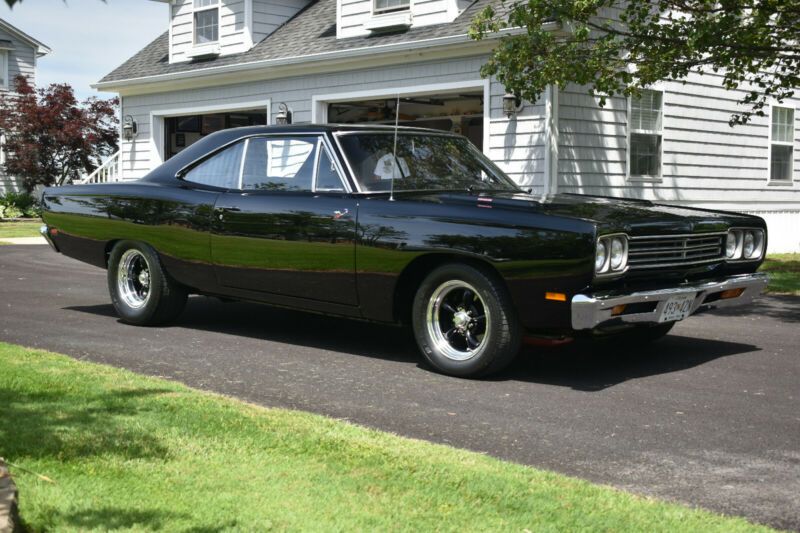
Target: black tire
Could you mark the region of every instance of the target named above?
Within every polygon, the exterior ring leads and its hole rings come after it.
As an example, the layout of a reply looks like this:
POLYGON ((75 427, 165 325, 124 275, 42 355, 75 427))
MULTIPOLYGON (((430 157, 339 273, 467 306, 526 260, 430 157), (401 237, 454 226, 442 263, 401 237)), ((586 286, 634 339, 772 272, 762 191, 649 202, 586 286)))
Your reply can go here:
POLYGON ((434 368, 443 373, 460 377, 479 377, 498 372, 510 364, 519 351, 522 332, 508 291, 499 279, 490 271, 463 264, 453 263, 438 267, 427 276, 418 288, 412 307, 412 321, 415 337, 424 357, 434 368), (470 298, 468 294, 474 290, 478 298, 470 298), (446 307, 455 308, 456 313, 448 311, 446 307), (466 315, 471 317, 465 327, 466 315), (479 319, 483 310, 484 320, 479 319), (450 328, 450 316, 454 325, 450 328), (456 331, 448 336, 450 330, 456 331))
MULTIPOLYGON (((185 288, 169 277, 163 267, 155 250, 146 244, 132 241, 120 241, 115 245, 110 254, 108 265, 108 287, 112 302, 121 320, 127 323, 143 326, 161 325, 174 320, 183 310, 187 301, 188 293, 185 288), (138 282, 135 289, 127 292, 119 280, 121 268, 129 271, 121 261, 127 264, 131 261, 147 269, 146 284, 138 282), (138 298, 142 300, 139 306, 132 305, 130 300, 138 298), (137 292, 132 297, 130 292, 137 292)), ((127 276, 131 280, 140 280, 139 276, 127 276)))

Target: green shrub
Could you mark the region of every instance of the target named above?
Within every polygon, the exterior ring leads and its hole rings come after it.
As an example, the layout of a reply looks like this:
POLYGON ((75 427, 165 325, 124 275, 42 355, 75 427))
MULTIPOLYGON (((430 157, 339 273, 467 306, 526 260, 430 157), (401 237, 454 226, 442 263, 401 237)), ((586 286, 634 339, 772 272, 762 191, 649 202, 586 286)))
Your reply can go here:
POLYGON ((6 206, 4 209, 3 218, 11 219, 20 218, 23 216, 23 212, 14 206, 6 206))
POLYGON ((40 216, 40 209, 37 201, 35 197, 29 193, 23 192, 9 192, 0 197, 0 208, 3 208, 3 212, 0 213, 0 217, 5 218, 18 218, 25 217, 34 218, 40 216))

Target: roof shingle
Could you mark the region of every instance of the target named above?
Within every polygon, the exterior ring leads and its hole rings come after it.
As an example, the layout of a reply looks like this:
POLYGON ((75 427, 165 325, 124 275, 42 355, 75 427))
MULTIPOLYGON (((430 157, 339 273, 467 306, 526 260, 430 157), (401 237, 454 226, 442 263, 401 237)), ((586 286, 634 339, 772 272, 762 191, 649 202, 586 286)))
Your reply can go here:
POLYGON ((204 60, 169 64, 168 45, 168 31, 161 35, 124 63, 99 81, 103 83, 161 75, 202 70, 208 68, 271 60, 299 57, 315 54, 390 44, 410 43, 434 38, 455 36, 466 34, 472 19, 481 9, 497 0, 475 0, 454 22, 420 27, 397 33, 339 39, 336 38, 336 0, 316 0, 263 40, 246 52, 204 60))

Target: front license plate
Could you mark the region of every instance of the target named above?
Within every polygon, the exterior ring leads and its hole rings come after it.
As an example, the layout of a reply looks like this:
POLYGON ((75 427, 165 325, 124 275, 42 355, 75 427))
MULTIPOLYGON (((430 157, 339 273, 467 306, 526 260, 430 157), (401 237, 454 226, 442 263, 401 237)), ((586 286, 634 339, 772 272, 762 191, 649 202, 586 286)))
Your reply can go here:
POLYGON ((696 295, 696 294, 675 296, 666 301, 659 318, 659 322, 664 322, 679 321, 684 319, 690 314, 696 295))

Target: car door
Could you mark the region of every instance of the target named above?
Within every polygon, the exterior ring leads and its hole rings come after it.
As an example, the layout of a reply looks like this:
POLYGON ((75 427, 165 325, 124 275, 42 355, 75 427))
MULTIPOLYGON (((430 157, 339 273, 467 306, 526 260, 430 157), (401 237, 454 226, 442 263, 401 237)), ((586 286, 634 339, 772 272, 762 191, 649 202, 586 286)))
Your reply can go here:
POLYGON ((355 261, 356 201, 349 196, 336 164, 321 135, 272 135, 248 138, 245 145, 238 188, 221 194, 215 206, 215 226, 211 240, 212 255, 219 284, 232 289, 248 291, 258 298, 275 301, 272 295, 356 306, 355 261))

